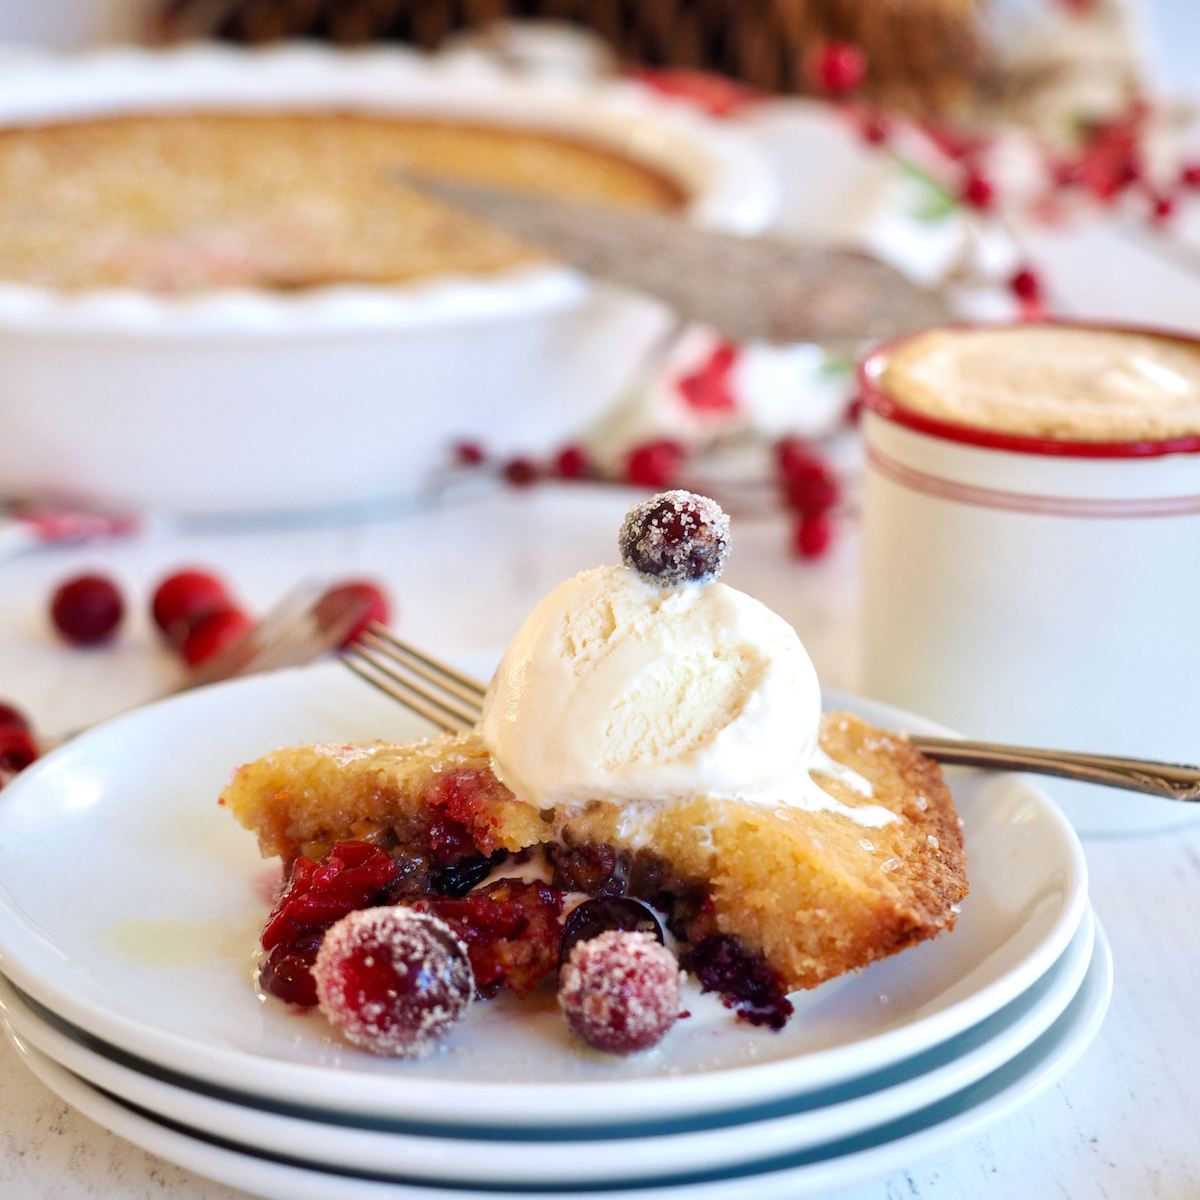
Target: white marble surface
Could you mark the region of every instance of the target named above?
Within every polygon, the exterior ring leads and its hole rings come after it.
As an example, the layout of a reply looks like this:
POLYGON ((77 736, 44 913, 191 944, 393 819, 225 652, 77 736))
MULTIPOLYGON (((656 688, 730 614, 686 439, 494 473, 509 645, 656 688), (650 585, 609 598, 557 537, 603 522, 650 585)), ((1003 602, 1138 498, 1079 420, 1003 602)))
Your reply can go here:
MULTIPOLYGON (((614 529, 628 497, 618 491, 550 487, 466 503, 420 517, 343 528, 210 534, 160 532, 125 544, 30 554, 0 565, 0 692, 21 702, 45 729, 68 728, 100 717, 169 687, 178 669, 154 638, 142 611, 152 580, 182 562, 215 563, 232 579, 248 604, 261 610, 302 573, 370 572, 386 580, 399 600, 399 624, 415 641, 469 655, 498 650, 530 603, 567 573, 612 557, 614 529), (136 608, 118 644, 85 652, 59 646, 44 621, 45 601, 55 581, 91 565, 117 576, 136 608)), ((1096 1045, 1064 1081, 1018 1114, 947 1155, 846 1194, 844 1200, 1005 1200, 1012 1196, 1184 1200, 1200 1195, 1200 1087, 1200 1043, 1193 1014, 1200 989, 1200 959, 1194 953, 1194 897, 1200 893, 1200 831, 1138 839, 1087 842, 1095 905, 1112 939, 1118 977, 1112 1011, 1096 1045)), ((144 1200, 168 1194, 181 1200, 227 1200, 235 1194, 129 1147, 65 1107, 27 1074, 7 1048, 0 1050, 0 1196, 34 1200, 144 1200)), ((740 526, 729 581, 762 596, 795 623, 828 684, 853 686, 855 546, 847 539, 829 560, 813 566, 795 565, 785 556, 783 527, 769 521, 740 526)))

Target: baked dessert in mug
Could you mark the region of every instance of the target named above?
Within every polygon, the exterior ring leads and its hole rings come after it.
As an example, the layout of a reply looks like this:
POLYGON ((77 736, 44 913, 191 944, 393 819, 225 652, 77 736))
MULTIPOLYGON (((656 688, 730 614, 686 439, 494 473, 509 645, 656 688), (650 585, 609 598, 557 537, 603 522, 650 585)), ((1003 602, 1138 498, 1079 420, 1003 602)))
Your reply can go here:
POLYGON ((658 1042, 678 1016, 680 967, 751 1024, 779 1029, 793 1011, 787 993, 817 986, 952 928, 967 886, 960 824, 939 767, 906 742, 848 713, 823 714, 816 672, 794 629, 760 602, 718 581, 729 543, 728 520, 712 500, 672 491, 633 508, 620 531, 623 564, 584 571, 541 600, 521 626, 491 682, 476 729, 409 744, 310 745, 277 751, 239 769, 220 800, 258 839, 262 852, 288 863, 289 880, 264 932, 260 985, 290 1003, 319 1006, 351 1039, 382 1053, 417 1054, 445 1035, 470 1000, 449 1004, 441 980, 468 962, 469 991, 484 998, 504 988, 525 996, 557 974, 563 1014, 584 1040, 611 1053, 631 1053, 658 1042), (387 1016, 408 1006, 426 975, 439 999, 436 1017, 387 1016))

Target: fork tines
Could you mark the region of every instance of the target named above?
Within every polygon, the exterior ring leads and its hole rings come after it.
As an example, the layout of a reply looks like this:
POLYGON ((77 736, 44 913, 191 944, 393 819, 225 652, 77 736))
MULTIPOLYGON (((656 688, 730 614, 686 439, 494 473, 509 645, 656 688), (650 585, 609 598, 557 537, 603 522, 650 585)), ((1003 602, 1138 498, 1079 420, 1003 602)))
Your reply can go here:
POLYGON ((414 712, 449 732, 458 732, 474 726, 479 719, 485 689, 483 684, 410 646, 378 622, 372 622, 368 628, 341 656, 344 663, 361 678, 414 712))

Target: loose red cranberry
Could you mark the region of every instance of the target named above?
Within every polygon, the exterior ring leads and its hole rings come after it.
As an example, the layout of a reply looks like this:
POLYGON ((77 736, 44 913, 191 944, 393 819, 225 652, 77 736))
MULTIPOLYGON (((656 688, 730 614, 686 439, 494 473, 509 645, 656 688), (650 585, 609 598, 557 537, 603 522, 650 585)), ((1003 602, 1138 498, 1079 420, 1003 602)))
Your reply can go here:
POLYGON ((891 136, 891 124, 885 116, 877 110, 872 110, 862 115, 858 123, 859 134, 866 143, 873 146, 882 146, 887 144, 891 136))
POLYGON ((154 592, 151 608, 153 620, 169 641, 178 645, 186 634, 190 625, 205 614, 230 605, 230 597, 224 581, 211 572, 201 568, 190 568, 172 573, 160 582, 154 592))
POLYGON ((775 450, 776 461, 780 472, 786 479, 805 471, 815 465, 822 465, 820 459, 809 444, 798 438, 789 436, 781 439, 776 443, 775 450))
POLYGON ((1192 162, 1184 165, 1181 169, 1179 179, 1180 184, 1185 187, 1191 189, 1196 189, 1200 188, 1200 162, 1192 162))
POLYGON ((1165 224, 1172 218, 1176 210, 1175 200, 1169 196, 1160 194, 1152 197, 1151 206, 1151 220, 1156 224, 1165 224))
POLYGON ((827 513, 821 512, 804 513, 794 524, 792 542, 794 553, 802 559, 814 560, 823 556, 830 547, 833 536, 833 525, 827 513))
POLYGON ((465 466, 475 466, 483 463, 487 457, 484 448, 476 441, 464 440, 456 443, 454 447, 454 455, 458 463, 465 466))
POLYGON ((856 395, 847 402, 844 414, 845 423, 850 426, 856 426, 860 424, 865 405, 862 395, 856 395))
POLYGON ((189 666, 195 667, 231 645, 253 629, 255 623, 247 614, 232 606, 205 613, 190 626, 180 646, 182 656, 189 666))
POLYGON ((54 594, 51 605, 51 613, 54 624, 66 640, 76 645, 94 645, 108 641, 114 634, 123 617, 124 605, 121 594, 115 584, 107 578, 99 575, 83 575, 61 585, 54 594))
POLYGON ((28 730, 14 725, 0 727, 0 774, 15 774, 29 766, 39 755, 37 744, 28 730))
POLYGON ((512 486, 521 488, 530 486, 537 481, 540 473, 537 464, 528 458, 519 456, 509 460, 503 467, 503 476, 507 483, 512 486))
POLYGON ((564 923, 560 945, 560 963, 567 959, 576 944, 593 939, 602 933, 614 930, 641 932, 647 934, 662 944, 665 939, 658 918, 650 907, 631 897, 617 896, 600 896, 584 901, 571 910, 564 923))
POLYGON ((995 191, 993 185, 987 177, 978 171, 970 171, 967 176, 961 191, 961 199, 969 206, 979 211, 987 211, 992 207, 995 196, 995 191))
POLYGON ((474 997, 475 983, 465 947, 445 923, 433 916, 402 907, 384 907, 355 911, 336 923, 325 936, 312 971, 321 1010, 348 1040, 376 1054, 414 1058, 429 1052, 465 1014, 474 997))
POLYGON ((1022 267, 1011 276, 1008 282, 1009 289, 1016 298, 1027 303, 1038 303, 1042 297, 1042 289, 1040 277, 1030 267, 1022 267))
POLYGON ((612 930, 574 946, 559 975, 558 1003, 573 1031, 592 1047, 611 1054, 626 1055, 644 1050, 658 1043, 676 1022, 680 1009, 680 967, 672 954, 648 933, 612 930))
POLYGON ((593 468, 587 451, 582 447, 577 445, 568 445, 558 452, 554 461, 554 474, 559 478, 565 480, 577 480, 587 478, 593 468))
POLYGON ((821 460, 813 459, 805 463, 796 464, 789 472, 784 481, 784 490, 787 503, 795 511, 802 514, 824 513, 836 504, 840 496, 840 489, 836 476, 821 460))
POLYGON ((715 501, 691 492, 676 490, 657 495, 631 508, 622 523, 618 538, 622 562, 642 575, 666 587, 690 581, 707 581, 718 577, 725 565, 729 542, 729 518, 715 501))
POLYGON ((867 59, 862 49, 856 44, 843 41, 832 41, 818 48, 809 60, 809 77, 813 86, 832 95, 845 95, 853 91, 862 83, 867 71, 867 59))
POLYGON ((341 642, 342 647, 348 645, 359 637, 373 621, 386 625, 390 618, 390 606, 387 594, 379 584, 368 580, 354 580, 332 586, 318 601, 314 612, 319 623, 323 618, 341 622, 353 617, 354 623, 341 642))
POLYGON ((27 717, 13 705, 0 701, 0 729, 16 728, 22 730, 28 730, 32 727, 27 717))
POLYGON ((668 487, 678 474, 683 458, 683 449, 676 441, 665 439, 642 444, 632 449, 626 459, 626 478, 628 482, 640 486, 659 488, 668 487))

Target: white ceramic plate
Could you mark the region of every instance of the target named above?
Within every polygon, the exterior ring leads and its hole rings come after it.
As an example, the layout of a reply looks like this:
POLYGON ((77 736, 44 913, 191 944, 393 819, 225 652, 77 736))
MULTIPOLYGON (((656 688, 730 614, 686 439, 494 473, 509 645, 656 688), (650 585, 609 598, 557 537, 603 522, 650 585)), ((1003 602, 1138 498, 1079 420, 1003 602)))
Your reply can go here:
MULTIPOLYGON (((1080 992, 1059 1020, 1027 1050, 988 1077, 937 1104, 860 1137, 726 1171, 714 1179, 674 1179, 663 1185, 586 1192, 594 1200, 746 1200, 797 1200, 877 1177, 935 1154, 1012 1113, 1061 1077, 1079 1058, 1097 1034, 1108 1006, 1112 979, 1111 955, 1103 932, 1097 926, 1095 953, 1080 992)), ((423 1186, 403 1180, 380 1181, 302 1168, 205 1140, 141 1114, 100 1092, 13 1037, 18 1052, 48 1087, 93 1120, 147 1150, 211 1178, 277 1200, 403 1200, 492 1200, 505 1192, 423 1186)), ((545 1200, 577 1200, 580 1192, 539 1192, 545 1200)))
MULTIPOLYGON (((314 739, 404 738, 423 732, 412 718, 338 666, 328 665, 193 692, 120 718, 73 741, 35 765, 5 791, 0 824, 0 972, 64 1019, 130 1053, 231 1090, 321 1108, 424 1121, 533 1125, 631 1121, 716 1111, 811 1090, 878 1070, 960 1034, 1022 993, 1058 959, 1078 926, 1086 905, 1086 870, 1079 841, 1051 803, 1022 777, 963 773, 953 784, 965 827, 972 889, 955 932, 796 998, 797 1015, 779 1035, 740 1025, 710 997, 688 997, 693 1016, 653 1053, 622 1062, 580 1052, 569 1040, 552 998, 479 1004, 438 1055, 416 1062, 385 1061, 346 1045, 318 1015, 299 1016, 261 1001, 253 989, 251 955, 265 912, 264 869, 253 840, 215 802, 233 767, 274 747, 314 739)), ((915 718, 850 698, 832 698, 882 724, 928 727, 915 718)))
POLYGON ((1089 913, 1061 959, 1030 990, 982 1024, 926 1054, 852 1084, 748 1110, 720 1114, 718 1125, 694 1120, 678 1131, 669 1124, 644 1124, 634 1136, 612 1136, 609 1130, 587 1140, 559 1140, 586 1136, 586 1131, 557 1130, 554 1139, 523 1140, 512 1130, 492 1131, 491 1139, 474 1140, 475 1130, 454 1131, 450 1137, 350 1125, 336 1115, 326 1121, 319 1112, 302 1118, 194 1090, 186 1081, 157 1077, 44 1012, 37 1013, 0 979, 0 1011, 19 1038, 93 1085, 144 1110, 208 1136, 301 1163, 365 1173, 399 1175, 461 1185, 496 1183, 574 1186, 712 1170, 775 1155, 798 1152, 872 1129, 926 1107, 998 1070, 1047 1031, 1074 998, 1092 961, 1095 922, 1089 913))

